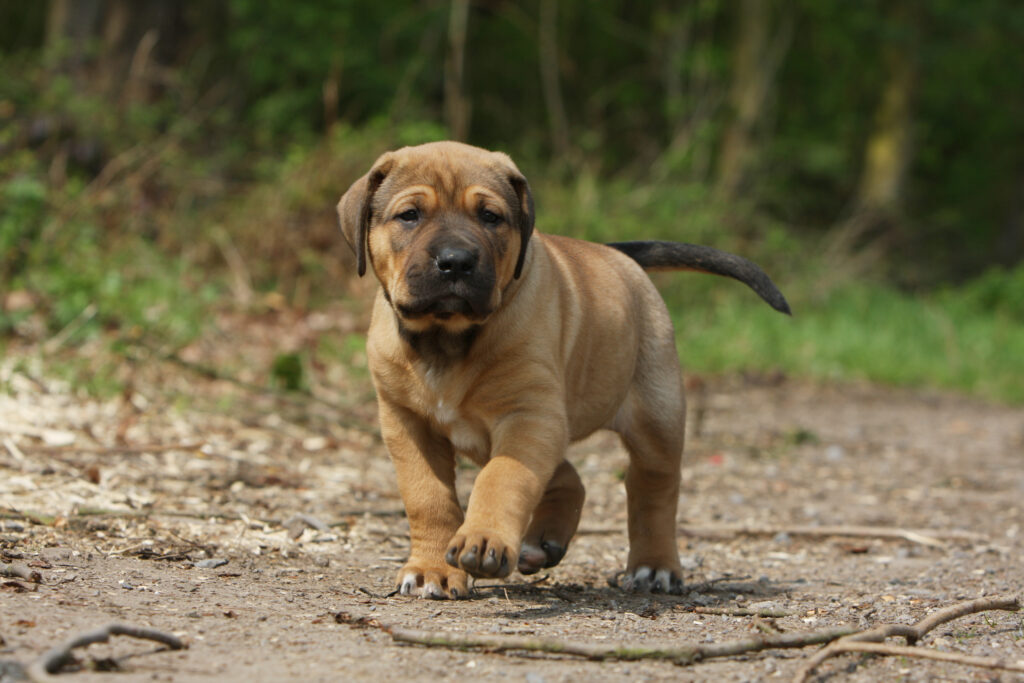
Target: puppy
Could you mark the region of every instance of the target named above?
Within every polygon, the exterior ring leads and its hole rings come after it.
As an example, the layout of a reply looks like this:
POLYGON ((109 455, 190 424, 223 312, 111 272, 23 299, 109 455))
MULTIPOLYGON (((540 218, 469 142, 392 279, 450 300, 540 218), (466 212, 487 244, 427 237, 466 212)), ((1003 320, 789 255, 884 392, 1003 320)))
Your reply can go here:
POLYGON ((566 456, 567 446, 601 428, 618 432, 630 456, 627 477, 629 553, 623 587, 631 590, 679 593, 683 587, 676 540, 676 515, 684 437, 685 401, 670 316, 644 268, 690 269, 730 276, 745 282, 778 311, 790 313, 784 297, 758 267, 745 259, 707 247, 667 242, 632 242, 603 245, 535 232, 533 201, 528 182, 508 156, 455 142, 437 142, 386 153, 342 197, 337 207, 343 232, 355 254, 359 276, 372 269, 381 286, 374 305, 367 343, 368 360, 378 396, 382 436, 393 460, 411 531, 411 554, 396 580, 401 593, 432 598, 461 598, 468 595, 468 576, 498 578, 516 569, 525 575, 559 563, 578 527, 585 488, 566 456), (458 453, 482 467, 464 512, 455 495, 455 457, 458 453))

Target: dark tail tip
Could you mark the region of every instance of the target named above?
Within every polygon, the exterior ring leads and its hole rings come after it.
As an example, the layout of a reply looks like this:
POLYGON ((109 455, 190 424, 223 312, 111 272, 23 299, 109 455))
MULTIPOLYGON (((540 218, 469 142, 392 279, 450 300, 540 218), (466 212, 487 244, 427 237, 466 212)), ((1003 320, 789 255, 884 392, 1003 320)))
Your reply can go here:
POLYGON ((710 247, 685 243, 658 241, 613 242, 607 245, 620 251, 631 257, 644 269, 682 269, 699 271, 733 278, 747 285, 775 310, 788 315, 793 314, 784 296, 762 269, 752 262, 742 257, 710 247))

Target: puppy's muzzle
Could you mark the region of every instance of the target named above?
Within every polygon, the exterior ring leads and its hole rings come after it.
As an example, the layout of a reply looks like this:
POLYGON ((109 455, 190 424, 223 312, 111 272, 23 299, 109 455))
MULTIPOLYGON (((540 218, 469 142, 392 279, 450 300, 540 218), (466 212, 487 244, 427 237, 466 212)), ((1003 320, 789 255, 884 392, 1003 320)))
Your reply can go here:
POLYGON ((470 279, 476 270, 479 258, 477 254, 467 248, 446 246, 440 249, 434 259, 434 264, 442 279, 452 282, 470 279))
POLYGON ((424 258, 411 266, 407 272, 410 299, 399 303, 397 309, 404 318, 409 319, 431 316, 443 321, 458 315, 473 320, 481 320, 491 314, 491 298, 495 282, 494 268, 477 246, 464 241, 440 240, 424 252, 424 258))

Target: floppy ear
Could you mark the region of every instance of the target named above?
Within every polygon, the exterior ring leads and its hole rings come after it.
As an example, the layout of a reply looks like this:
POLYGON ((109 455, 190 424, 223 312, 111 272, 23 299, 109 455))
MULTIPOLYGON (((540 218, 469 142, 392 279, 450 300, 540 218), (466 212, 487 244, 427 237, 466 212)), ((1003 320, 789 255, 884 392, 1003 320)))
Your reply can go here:
POLYGON ((393 165, 393 160, 390 153, 385 153, 375 163, 369 172, 354 183, 341 198, 337 206, 341 229, 349 245, 355 251, 358 276, 362 277, 366 271, 368 234, 372 217, 372 201, 374 195, 393 165))
POLYGON ((510 174, 509 180, 518 197, 519 205, 516 214, 516 222, 520 236, 520 249, 514 273, 516 280, 520 277, 525 260, 528 243, 534 229, 535 215, 533 197, 528 182, 522 174, 517 171, 510 174))

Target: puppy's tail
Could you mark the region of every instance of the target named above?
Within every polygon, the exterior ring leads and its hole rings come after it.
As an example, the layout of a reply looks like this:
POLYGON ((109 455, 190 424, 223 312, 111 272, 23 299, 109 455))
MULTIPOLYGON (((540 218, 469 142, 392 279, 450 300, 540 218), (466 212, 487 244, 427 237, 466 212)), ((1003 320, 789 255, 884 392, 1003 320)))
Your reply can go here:
POLYGON ((763 270, 751 261, 736 255, 706 246, 664 241, 633 241, 606 244, 624 253, 633 259, 646 270, 658 269, 691 270, 730 277, 744 283, 752 289, 775 310, 791 316, 791 311, 786 299, 763 270))

